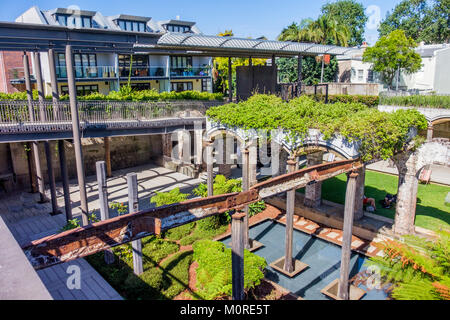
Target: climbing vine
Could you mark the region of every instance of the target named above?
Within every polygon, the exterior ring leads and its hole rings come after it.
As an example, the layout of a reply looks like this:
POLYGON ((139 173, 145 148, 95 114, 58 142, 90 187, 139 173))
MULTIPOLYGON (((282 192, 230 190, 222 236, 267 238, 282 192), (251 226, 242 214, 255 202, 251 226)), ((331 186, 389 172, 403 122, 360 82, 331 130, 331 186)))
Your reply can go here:
POLYGON ((246 101, 237 104, 233 103, 209 108, 206 114, 212 121, 220 122, 231 127, 239 127, 245 129, 256 129, 271 130, 282 129, 289 133, 288 138, 302 141, 307 137, 309 129, 318 129, 324 136, 325 141, 340 134, 350 142, 356 141, 360 142, 359 151, 363 161, 369 161, 373 159, 387 159, 404 150, 412 139, 416 139, 415 147, 421 143, 420 138, 414 138, 414 129, 421 130, 426 129, 427 125, 426 118, 416 110, 399 110, 392 113, 382 112, 361 103, 347 103, 337 102, 333 104, 325 104, 303 96, 284 103, 281 98, 271 95, 255 95, 246 101))

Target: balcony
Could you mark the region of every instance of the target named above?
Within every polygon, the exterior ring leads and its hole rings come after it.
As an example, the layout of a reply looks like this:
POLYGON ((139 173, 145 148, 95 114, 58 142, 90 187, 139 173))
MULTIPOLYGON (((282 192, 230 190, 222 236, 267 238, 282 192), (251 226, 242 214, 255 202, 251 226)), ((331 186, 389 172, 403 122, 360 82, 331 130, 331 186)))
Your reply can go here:
MULTIPOLYGON (((74 66, 75 74, 76 79, 94 79, 103 78, 101 79, 110 78, 117 78, 117 74, 115 66, 102 66, 88 67, 74 66)), ((67 68, 64 66, 57 66, 56 69, 57 78, 61 78, 63 79, 67 78, 67 68)))
POLYGON ((210 77, 211 75, 211 67, 209 66, 206 66, 202 67, 172 67, 170 70, 170 75, 172 78, 199 77, 210 77))
MULTIPOLYGON (((12 68, 8 69, 8 78, 12 84, 15 84, 24 83, 25 77, 24 67, 16 67, 16 68, 12 68)), ((30 73, 30 77, 31 81, 34 81, 35 79, 34 75, 30 73)))
POLYGON ((131 69, 131 73, 130 74, 130 69, 129 67, 119 66, 119 71, 120 77, 124 78, 128 78, 130 75, 132 79, 135 78, 162 78, 167 76, 166 69, 168 68, 161 66, 140 66, 132 67, 131 69))

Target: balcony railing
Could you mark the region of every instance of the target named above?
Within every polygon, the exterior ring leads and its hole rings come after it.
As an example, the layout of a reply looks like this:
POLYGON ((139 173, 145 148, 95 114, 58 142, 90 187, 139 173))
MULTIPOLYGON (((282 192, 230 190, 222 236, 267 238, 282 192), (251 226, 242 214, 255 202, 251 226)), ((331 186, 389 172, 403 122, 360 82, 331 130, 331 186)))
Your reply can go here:
MULTIPOLYGON (((91 67, 74 66, 75 73, 75 77, 84 79, 95 78, 116 78, 117 76, 116 68, 113 66, 97 66, 91 67)), ((57 66, 56 69, 56 73, 58 78, 67 78, 67 68, 64 66, 57 66)))
POLYGON ((211 75, 211 67, 207 66, 203 67, 175 67, 177 68, 171 67, 170 72, 171 77, 207 77, 211 75))
MULTIPOLYGON (((166 75, 166 67, 160 66, 137 66, 131 68, 131 78, 146 77, 165 77, 166 75)), ((120 77, 128 77, 130 74, 130 68, 125 66, 119 66, 119 71, 120 77)))

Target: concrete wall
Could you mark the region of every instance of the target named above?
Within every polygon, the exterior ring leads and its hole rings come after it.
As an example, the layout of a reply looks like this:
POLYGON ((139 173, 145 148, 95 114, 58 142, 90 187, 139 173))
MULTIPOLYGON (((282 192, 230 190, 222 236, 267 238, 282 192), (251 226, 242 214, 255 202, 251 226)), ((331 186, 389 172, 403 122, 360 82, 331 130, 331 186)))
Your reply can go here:
MULTIPOLYGON (((151 135, 147 136, 111 137, 110 139, 111 166, 113 171, 130 167, 161 162, 162 152, 162 139, 161 135, 151 135)), ((10 143, 14 172, 17 178, 17 182, 10 187, 13 189, 29 189, 29 180, 27 158, 24 143, 10 143)), ((105 154, 103 138, 82 139, 85 170, 87 176, 95 174, 95 165, 96 161, 105 160, 105 154)), ((65 142, 65 148, 69 177, 71 179, 76 177, 75 153, 72 144, 65 142)), ((51 141, 51 154, 56 180, 60 181, 60 172, 59 159, 56 141, 51 141)), ((0 144, 0 173, 8 173, 6 144, 0 144)), ((44 176, 47 184, 47 166, 43 143, 39 143, 41 164, 44 176)))
MULTIPOLYGON (((329 95, 343 94, 356 95, 378 95, 381 89, 382 89, 382 85, 375 83, 363 83, 359 84, 355 83, 329 83, 328 91, 329 95)), ((304 91, 308 94, 314 94, 314 86, 306 86, 304 91)), ((325 90, 326 90, 325 86, 317 86, 317 94, 325 94, 325 90)))
POLYGON ((445 48, 447 49, 440 50, 436 52, 436 69, 434 83, 434 91, 436 91, 436 94, 450 94, 450 48, 445 48))

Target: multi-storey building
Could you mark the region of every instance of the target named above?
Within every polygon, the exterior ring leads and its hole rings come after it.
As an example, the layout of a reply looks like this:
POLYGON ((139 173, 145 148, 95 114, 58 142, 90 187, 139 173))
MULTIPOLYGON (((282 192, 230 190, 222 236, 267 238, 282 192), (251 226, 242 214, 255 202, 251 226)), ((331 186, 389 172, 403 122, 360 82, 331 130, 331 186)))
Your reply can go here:
MULTIPOLYGON (((100 53, 76 51, 73 58, 77 83, 77 90, 80 95, 95 92, 106 94, 113 90, 117 90, 129 81, 133 89, 154 89, 160 92, 165 91, 179 91, 192 90, 212 92, 212 59, 208 57, 190 56, 185 54, 175 55, 163 55, 143 53, 131 55, 127 53, 100 53)), ((149 17, 122 14, 114 16, 104 16, 99 12, 60 8, 44 11, 35 6, 29 9, 17 18, 16 22, 41 24, 79 28, 104 29, 139 32, 166 33, 190 33, 197 34, 201 33, 195 22, 177 20, 157 21, 149 17)), ((23 90, 23 67, 18 62, 13 65, 8 64, 8 60, 21 61, 21 59, 4 59, 0 53, 0 79, 9 85, 3 85, 0 90, 8 92, 23 90)), ((68 93, 67 74, 64 52, 55 52, 56 70, 58 81, 59 90, 61 94, 68 93)), ((46 95, 51 94, 49 63, 48 53, 41 53, 41 63, 46 95)), ((7 53, 19 57, 22 53, 7 53)), ((34 73, 34 63, 32 58, 32 73, 34 73)))

